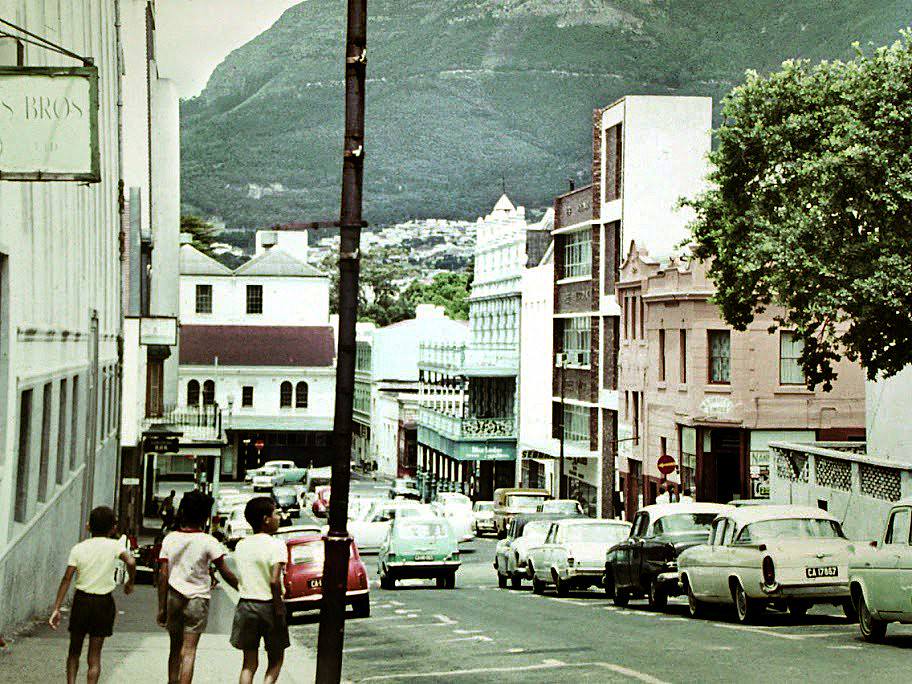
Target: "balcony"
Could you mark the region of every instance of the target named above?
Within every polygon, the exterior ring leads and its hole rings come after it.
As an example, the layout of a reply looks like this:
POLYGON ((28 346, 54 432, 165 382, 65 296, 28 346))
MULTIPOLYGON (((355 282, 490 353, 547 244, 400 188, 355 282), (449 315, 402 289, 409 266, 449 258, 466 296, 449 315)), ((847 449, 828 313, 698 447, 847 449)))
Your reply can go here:
POLYGON ((419 345, 419 368, 444 373, 460 373, 464 364, 466 349, 465 343, 444 343, 424 342, 419 345))
POLYGON ((216 404, 196 407, 188 406, 179 407, 173 406, 165 407, 160 416, 148 416, 144 418, 142 428, 144 432, 157 428, 159 430, 166 427, 174 432, 183 433, 180 439, 181 443, 206 442, 219 442, 223 441, 222 424, 222 409, 216 404))
POLYGON ((484 418, 461 418, 424 407, 419 410, 418 424, 433 430, 455 441, 482 441, 496 439, 516 439, 516 426, 514 417, 484 418))

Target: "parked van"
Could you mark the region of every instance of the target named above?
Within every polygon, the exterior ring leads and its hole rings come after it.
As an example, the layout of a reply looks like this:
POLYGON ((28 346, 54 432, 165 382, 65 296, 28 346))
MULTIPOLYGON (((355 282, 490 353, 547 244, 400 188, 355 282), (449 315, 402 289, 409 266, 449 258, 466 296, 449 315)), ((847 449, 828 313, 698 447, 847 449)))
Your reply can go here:
POLYGON ((550 493, 544 489, 522 488, 499 488, 494 491, 494 511, 493 515, 496 533, 499 538, 505 538, 510 521, 518 514, 525 513, 535 513, 543 502, 552 498, 550 493))

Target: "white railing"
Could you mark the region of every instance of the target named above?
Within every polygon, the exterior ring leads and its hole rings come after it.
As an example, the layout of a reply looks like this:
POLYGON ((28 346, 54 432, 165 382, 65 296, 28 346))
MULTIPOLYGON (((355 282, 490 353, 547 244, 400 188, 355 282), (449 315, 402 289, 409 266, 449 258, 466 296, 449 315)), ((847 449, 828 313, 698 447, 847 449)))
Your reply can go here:
POLYGON ((466 345, 462 343, 444 343, 422 342, 419 346, 419 367, 440 370, 461 370, 464 364, 466 345))
POLYGON ((419 425, 432 429, 454 440, 480 440, 500 438, 516 438, 516 428, 515 419, 511 417, 485 418, 462 418, 421 406, 418 418, 419 425))

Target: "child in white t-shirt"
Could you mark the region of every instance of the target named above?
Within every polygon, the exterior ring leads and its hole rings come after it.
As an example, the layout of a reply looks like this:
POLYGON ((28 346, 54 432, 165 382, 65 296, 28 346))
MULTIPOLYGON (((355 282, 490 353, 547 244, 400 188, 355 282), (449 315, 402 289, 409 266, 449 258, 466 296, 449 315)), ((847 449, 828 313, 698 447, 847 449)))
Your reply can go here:
POLYGON ((170 638, 170 647, 168 667, 169 684, 192 682, 196 653, 199 640, 207 624, 212 583, 209 570, 210 564, 214 564, 229 585, 237 589, 237 579, 224 563, 225 550, 215 538, 202 531, 211 509, 211 498, 198 491, 192 491, 183 496, 178 514, 179 530, 169 533, 164 539, 159 557, 159 587, 158 624, 167 628, 170 638))

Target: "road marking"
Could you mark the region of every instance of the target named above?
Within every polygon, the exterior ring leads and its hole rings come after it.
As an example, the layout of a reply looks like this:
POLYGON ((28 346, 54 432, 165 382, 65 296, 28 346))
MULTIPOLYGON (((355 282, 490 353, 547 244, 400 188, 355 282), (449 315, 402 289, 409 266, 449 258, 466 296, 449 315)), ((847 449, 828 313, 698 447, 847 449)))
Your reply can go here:
POLYGON ((521 648, 511 648, 506 651, 506 653, 511 654, 518 654, 525 653, 527 649, 521 648))
POLYGON ((433 616, 442 622, 442 623, 447 624, 458 624, 458 622, 452 619, 445 615, 441 614, 436 614, 433 616))
POLYGON ((477 641, 492 642, 493 640, 492 638, 484 635, 473 635, 475 636, 461 637, 443 640, 443 643, 447 643, 467 641, 477 641))
POLYGON ((826 648, 833 650, 862 650, 863 647, 856 645, 840 645, 838 646, 829 646, 826 648))
POLYGON ((786 634, 769 631, 762 628, 753 627, 742 625, 719 623, 712 623, 714 626, 737 631, 743 631, 775 637, 788 640, 802 640, 806 637, 802 635, 786 634))
POLYGON ((668 684, 664 681, 645 673, 612 663, 602 662, 588 662, 568 664, 558 660, 546 660, 539 664, 525 666, 491 667, 470 669, 437 671, 417 673, 413 672, 407 673, 371 676, 361 679, 362 682, 377 681, 389 681, 407 679, 439 679, 446 680, 456 676, 483 674, 495 672, 511 673, 568 668, 602 668, 623 676, 648 684, 668 684))
POLYGON ((539 596, 540 600, 541 599, 547 600, 569 605, 580 605, 585 606, 589 603, 582 601, 555 597, 547 596, 539 596))
POLYGON ((482 630, 474 630, 460 629, 456 629, 452 632, 455 634, 476 634, 481 633, 484 631, 482 630))

